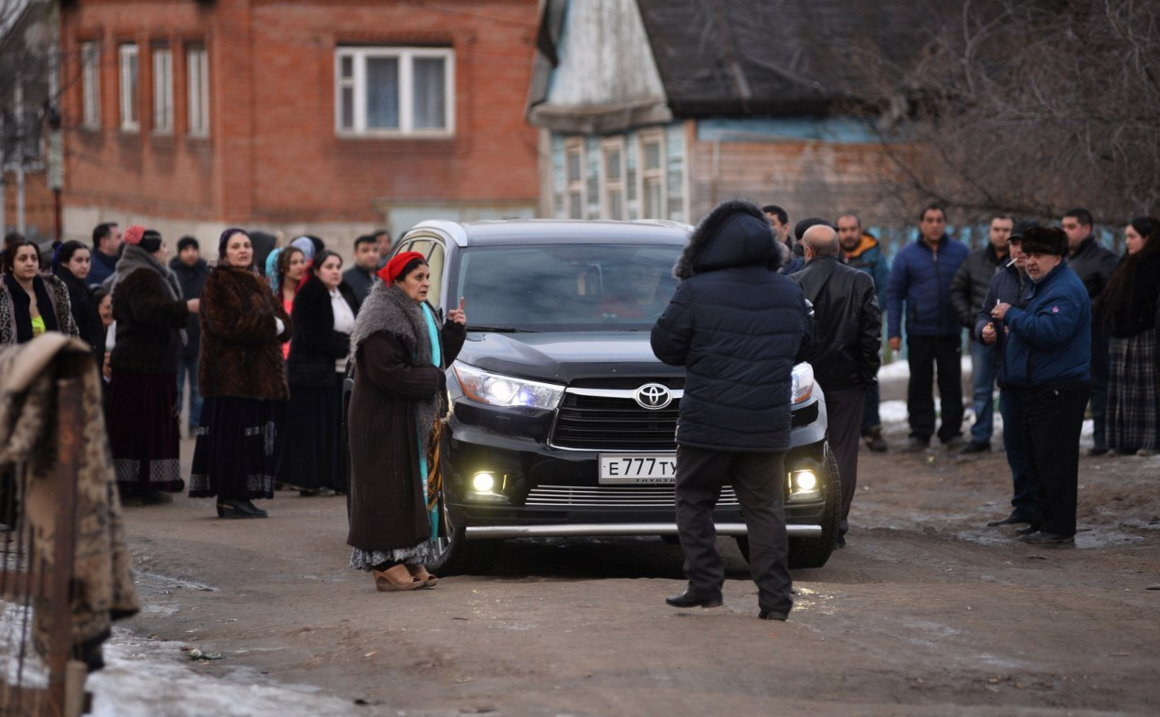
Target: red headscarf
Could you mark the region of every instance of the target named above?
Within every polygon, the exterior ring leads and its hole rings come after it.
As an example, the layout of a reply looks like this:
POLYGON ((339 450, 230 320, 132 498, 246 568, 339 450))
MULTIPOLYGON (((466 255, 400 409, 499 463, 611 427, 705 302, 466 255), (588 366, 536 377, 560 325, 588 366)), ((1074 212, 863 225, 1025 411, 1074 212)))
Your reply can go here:
POLYGON ((426 257, 421 253, 413 251, 399 253, 395 256, 381 269, 377 273, 378 277, 385 283, 389 285, 399 278, 406 265, 415 259, 426 261, 426 257))

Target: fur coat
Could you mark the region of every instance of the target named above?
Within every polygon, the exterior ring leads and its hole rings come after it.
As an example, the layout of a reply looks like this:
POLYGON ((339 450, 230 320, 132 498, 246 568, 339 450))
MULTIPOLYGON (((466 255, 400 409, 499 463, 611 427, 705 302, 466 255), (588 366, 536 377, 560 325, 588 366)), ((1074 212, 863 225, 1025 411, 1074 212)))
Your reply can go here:
MULTIPOLYGON (((350 334, 334 331, 334 315, 330 293, 322 282, 316 276, 310 276, 303 284, 295 296, 291 315, 294 327, 294 335, 287 362, 288 381, 291 386, 319 387, 337 385, 336 360, 346 357, 350 349, 350 334)), ((339 285, 339 291, 350 307, 352 314, 358 314, 359 303, 352 290, 345 282, 339 285)))
MULTIPOLYGON (((58 277, 50 275, 39 275, 38 278, 47 292, 60 332, 72 336, 78 336, 78 328, 72 316, 68 288, 58 277)), ((19 343, 16 322, 16 315, 8 282, 0 281, 0 345, 7 345, 19 343)))
POLYGON ((443 323, 441 331, 441 366, 432 365, 431 345, 421 307, 396 287, 376 283, 359 313, 351 339, 355 367, 354 384, 348 414, 351 463, 350 522, 348 545, 370 552, 413 547, 431 536, 419 468, 419 442, 428 450, 432 424, 446 412, 444 368, 456 359, 465 339, 464 326, 451 322, 443 323))
POLYGON ((114 276, 113 315, 116 322, 116 338, 109 364, 115 369, 151 374, 176 373, 185 340, 185 326, 190 313, 180 293, 180 287, 172 272, 139 246, 128 245, 125 249, 114 276))
POLYGON ((249 270, 219 265, 212 270, 205 286, 200 303, 201 353, 199 364, 200 391, 204 397, 245 397, 262 399, 285 400, 289 395, 280 344, 290 339, 291 323, 288 315, 262 278, 249 270), (282 320, 283 330, 277 333, 276 318, 282 320))

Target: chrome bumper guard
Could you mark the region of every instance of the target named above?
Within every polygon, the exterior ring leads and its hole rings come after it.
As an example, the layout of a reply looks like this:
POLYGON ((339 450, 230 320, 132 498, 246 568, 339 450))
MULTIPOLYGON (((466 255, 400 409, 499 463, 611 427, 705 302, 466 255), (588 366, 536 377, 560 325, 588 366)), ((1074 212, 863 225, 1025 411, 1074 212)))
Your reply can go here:
MULTIPOLYGON (((655 523, 599 523, 593 524, 521 525, 505 526, 466 526, 467 539, 497 539, 531 537, 580 537, 677 535, 677 524, 655 523)), ((816 538, 822 535, 821 525, 807 525, 791 524, 786 527, 788 537, 803 538, 816 538)), ((743 536, 748 533, 745 523, 718 523, 715 530, 719 535, 734 536, 743 536)))

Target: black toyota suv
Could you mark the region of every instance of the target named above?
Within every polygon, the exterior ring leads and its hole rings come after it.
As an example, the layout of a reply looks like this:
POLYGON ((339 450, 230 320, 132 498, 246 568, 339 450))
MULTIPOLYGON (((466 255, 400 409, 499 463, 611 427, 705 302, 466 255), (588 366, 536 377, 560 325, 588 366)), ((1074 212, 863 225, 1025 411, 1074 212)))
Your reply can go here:
MULTIPOLYGON (((451 412, 441 445, 444 483, 441 512, 448 534, 431 569, 442 573, 487 571, 503 539, 578 536, 675 536, 674 484, 676 424, 685 381, 683 369, 662 364, 650 351, 650 330, 676 287, 670 272, 692 229, 687 225, 665 222, 516 220, 472 222, 428 221, 415 226, 398 241, 395 252, 414 251, 427 255, 431 274, 429 301, 440 307, 455 306, 463 296, 468 319, 466 344, 447 373, 451 412)), ((825 440, 826 416, 823 398, 807 363, 794 368, 792 391, 792 434, 784 478, 791 567, 819 567, 827 561, 835 544, 840 496, 836 466, 825 440)), ((728 485, 723 491, 715 515, 718 533, 735 537, 747 555, 746 530, 736 496, 728 485)))

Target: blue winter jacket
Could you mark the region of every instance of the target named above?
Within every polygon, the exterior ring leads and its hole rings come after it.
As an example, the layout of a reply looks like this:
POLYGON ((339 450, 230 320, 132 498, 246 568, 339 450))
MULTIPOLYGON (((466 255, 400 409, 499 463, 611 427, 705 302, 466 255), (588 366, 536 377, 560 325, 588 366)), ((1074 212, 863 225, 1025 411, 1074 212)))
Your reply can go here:
POLYGON ((651 331, 652 352, 664 363, 687 367, 685 389, 681 402, 676 438, 679 445, 718 451, 741 452, 776 452, 788 449, 791 424, 790 397, 792 368, 797 361, 809 359, 810 350, 808 309, 801 290, 793 281, 775 272, 778 258, 768 223, 758 206, 740 200, 720 204, 696 229, 673 272, 681 280, 669 304, 651 331))
POLYGON ((943 337, 960 335, 961 323, 950 298, 950 287, 953 277, 969 253, 967 245, 943 235, 936 253, 921 238, 904 247, 894 259, 886 294, 888 325, 888 337, 900 337, 903 302, 906 306, 906 333, 912 336, 943 337))
POLYGON ((1024 308, 1011 307, 1002 321, 1010 331, 1007 336, 1004 357, 1004 372, 1007 385, 1023 388, 1090 382, 1091 322, 1091 302, 1084 284, 1064 260, 1041 280, 1031 285, 1024 296, 1027 302, 1024 308))

